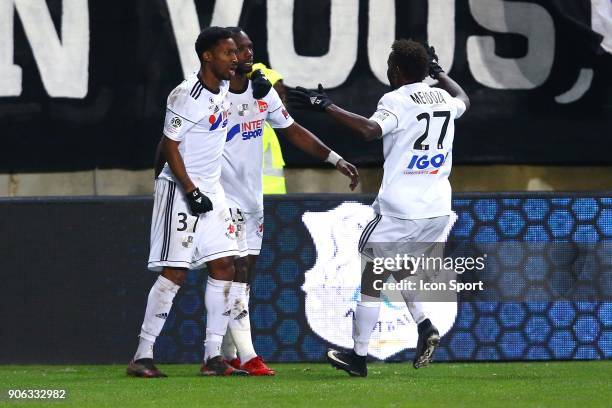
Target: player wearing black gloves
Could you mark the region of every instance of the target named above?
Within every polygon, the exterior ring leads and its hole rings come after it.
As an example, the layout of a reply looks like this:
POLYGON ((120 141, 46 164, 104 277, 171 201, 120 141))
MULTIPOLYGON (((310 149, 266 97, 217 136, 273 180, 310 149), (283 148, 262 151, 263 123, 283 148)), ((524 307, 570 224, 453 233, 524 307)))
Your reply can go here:
POLYGON ((228 131, 223 153, 223 165, 220 179, 231 213, 238 228, 237 238, 240 254, 234 261, 236 276, 231 288, 238 288, 241 294, 230 311, 230 323, 222 347, 223 354, 233 367, 247 371, 251 376, 274 375, 275 371, 266 365, 254 348, 250 328, 249 295, 249 284, 262 245, 264 220, 262 183, 264 158, 263 149, 263 129, 266 122, 296 147, 324 162, 328 162, 340 172, 350 178, 350 188, 354 189, 359 181, 357 169, 323 143, 312 133, 298 124, 287 112, 280 96, 260 70, 253 70, 253 43, 247 34, 239 27, 230 27, 238 50, 238 64, 235 75, 231 78, 228 99, 231 106, 228 116, 228 131))
POLYGON ((220 180, 223 149, 226 141, 229 106, 227 98, 230 78, 234 75, 237 67, 237 49, 230 30, 218 27, 207 27, 198 37, 195 47, 201 65, 200 70, 187 78, 168 95, 163 133, 158 152, 148 268, 160 274, 149 293, 137 351, 127 369, 129 375, 148 378, 165 376, 153 363, 153 346, 164 325, 173 303, 173 299, 186 277, 188 269, 200 269, 205 263, 208 269, 208 280, 205 291, 206 323, 204 363, 199 373, 209 376, 248 375, 246 371, 234 369, 227 364, 220 355, 221 343, 229 322, 229 311, 236 298, 236 291, 231 287, 235 274, 233 258, 239 254, 236 238, 236 226, 232 220, 220 180))
POLYGON ((268 79, 265 76, 262 71, 259 69, 251 73, 250 78, 251 80, 252 94, 255 99, 260 99, 266 96, 269 92, 272 87, 272 85, 268 79))
MULTIPOLYGON (((401 39, 394 42, 388 60, 387 76, 393 90, 382 96, 378 103, 376 112, 368 118, 344 110, 332 103, 320 84, 317 90, 298 88, 290 92, 289 101, 294 106, 327 113, 335 120, 351 129, 364 140, 368 141, 382 138, 385 158, 383 182, 373 206, 375 217, 364 229, 359 250, 367 263, 373 258, 392 258, 398 254, 372 243, 429 243, 443 240, 445 231, 451 228, 456 217, 451 210, 451 189, 448 179, 451 170, 454 133, 454 120, 460 117, 469 107, 469 99, 461 87, 443 72, 433 47, 426 47, 414 41, 401 39), (423 82, 427 75, 438 80, 438 87, 432 87, 423 82)), ((371 334, 378 319, 381 293, 372 283, 381 278, 372 277, 371 266, 365 267, 361 283, 361 297, 357 305, 353 320, 354 349, 350 352, 329 349, 326 357, 332 366, 346 371, 353 376, 367 376, 366 358, 371 334)), ((417 326, 418 338, 413 366, 417 368, 427 366, 432 360, 433 354, 440 341, 438 330, 427 317, 427 312, 411 291, 400 291, 410 313, 417 326)), ((393 276, 398 282, 405 277, 393 276)), ((384 280, 397 270, 386 274, 384 280)))
POLYGON ((425 48, 427 51, 429 62, 429 68, 428 75, 433 79, 438 79, 440 74, 444 72, 444 71, 439 64, 439 60, 437 55, 433 46, 425 45, 425 48))
POLYGON ((311 108, 314 110, 324 111, 329 106, 334 104, 324 91, 323 87, 320 83, 318 86, 318 91, 311 91, 299 86, 290 92, 289 101, 292 105, 307 108, 311 108))
POLYGON ((213 210, 213 205, 209 198, 200 192, 199 188, 197 188, 190 192, 186 193, 186 198, 192 215, 196 215, 203 214, 209 211, 213 210))

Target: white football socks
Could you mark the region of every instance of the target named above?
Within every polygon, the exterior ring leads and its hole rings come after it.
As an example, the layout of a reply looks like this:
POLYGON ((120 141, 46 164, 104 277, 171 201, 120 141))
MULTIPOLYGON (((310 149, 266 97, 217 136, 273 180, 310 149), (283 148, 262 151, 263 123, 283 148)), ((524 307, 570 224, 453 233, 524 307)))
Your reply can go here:
POLYGON ((133 360, 138 360, 144 358, 153 358, 153 346, 163 327, 171 309, 173 300, 180 286, 167 279, 160 275, 152 287, 149 293, 144 319, 139 337, 139 345, 133 360))
POLYGON ((220 355, 223 337, 227 330, 231 312, 230 307, 233 304, 233 300, 236 296, 235 290, 232 290, 232 282, 214 279, 209 276, 205 292, 205 304, 207 315, 204 361, 220 355))
POLYGON ((225 359, 229 362, 230 361, 237 358, 237 349, 234 342, 231 332, 228 327, 225 335, 224 335, 221 347, 221 353, 224 359, 225 359))
POLYGON ((408 309, 413 318, 413 319, 417 325, 424 321, 426 318, 425 314, 424 314, 422 306, 422 302, 406 302, 407 306, 408 309))
POLYGON ((412 291, 406 290, 401 292, 401 294, 413 319, 417 325, 426 319, 422 306, 422 302, 418 302, 414 301, 415 295, 412 291))
POLYGON ((354 350, 357 355, 362 356, 367 356, 369 343, 372 332, 378 320, 380 305, 380 300, 373 297, 361 294, 361 300, 357 302, 357 306, 354 317, 353 324, 353 331, 352 335, 354 342, 354 350))
POLYGON ((237 296, 234 301, 232 307, 229 324, 229 329, 241 360, 242 365, 257 356, 252 342, 249 309, 249 290, 246 283, 233 282, 232 289, 236 290, 237 296))

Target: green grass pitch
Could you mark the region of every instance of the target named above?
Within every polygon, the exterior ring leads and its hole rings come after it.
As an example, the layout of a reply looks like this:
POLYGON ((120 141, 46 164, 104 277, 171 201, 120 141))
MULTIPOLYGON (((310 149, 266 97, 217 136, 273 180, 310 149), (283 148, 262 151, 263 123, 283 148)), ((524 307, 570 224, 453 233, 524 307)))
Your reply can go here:
POLYGON ((470 407, 612 407, 612 360, 586 362, 474 363, 439 363, 424 369, 414 370, 409 363, 370 364, 368 378, 351 378, 325 364, 271 364, 277 371, 276 377, 228 378, 210 378, 198 377, 198 365, 159 365, 170 377, 162 379, 143 379, 127 377, 124 373, 125 366, 119 365, 24 366, 12 365, 0 366, 0 406, 24 406, 127 407, 137 406, 148 407, 307 407, 319 406, 334 407, 445 407, 465 406, 470 407), (66 389, 66 400, 8 400, 8 389, 66 389))

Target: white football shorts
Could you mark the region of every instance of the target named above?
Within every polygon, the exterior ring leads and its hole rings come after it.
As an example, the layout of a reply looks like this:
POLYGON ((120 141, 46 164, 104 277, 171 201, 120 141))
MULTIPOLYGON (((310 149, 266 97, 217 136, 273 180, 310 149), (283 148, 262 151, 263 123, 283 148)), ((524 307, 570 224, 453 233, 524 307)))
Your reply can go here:
POLYGON ((238 230, 237 242, 241 257, 249 255, 259 255, 261 248, 263 236, 264 222, 264 212, 262 211, 246 213, 237 208, 230 208, 230 212, 233 221, 236 225, 238 230))
MULTIPOLYGON (((367 259, 393 257, 398 253, 398 247, 419 252, 425 251, 433 245, 426 245, 437 242, 445 242, 457 217, 454 212, 449 216, 420 219, 403 219, 377 214, 365 227, 360 238, 358 246, 359 253, 367 259), (414 247, 403 245, 408 243, 415 243, 414 247), (418 245, 422 243, 427 246, 418 245)), ((422 254, 413 253, 416 257, 422 254)))
POLYGON ((151 271, 160 272, 164 266, 194 269, 201 268, 205 262, 211 261, 219 258, 239 255, 237 240, 237 226, 233 223, 222 188, 216 193, 205 193, 213 205, 213 210, 198 216, 191 215, 182 188, 175 182, 159 177, 155 182, 154 204, 152 218, 148 267, 151 271))

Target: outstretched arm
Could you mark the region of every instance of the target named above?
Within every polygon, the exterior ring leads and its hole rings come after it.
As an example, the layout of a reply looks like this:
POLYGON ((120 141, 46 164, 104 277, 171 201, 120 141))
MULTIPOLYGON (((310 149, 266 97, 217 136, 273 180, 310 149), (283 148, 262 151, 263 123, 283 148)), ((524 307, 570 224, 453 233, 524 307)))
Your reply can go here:
POLYGON ((302 87, 298 87, 290 92, 289 99, 291 105, 301 108, 324 112, 328 113, 333 119, 356 132, 358 136, 367 141, 371 141, 380 138, 382 134, 382 128, 374 121, 349 111, 343 109, 334 104, 325 92, 321 84, 319 84, 318 91, 309 91, 302 87))
POLYGON ((351 179, 350 188, 352 190, 359 184, 359 175, 357 169, 351 164, 344 160, 334 152, 312 133, 297 123, 295 122, 286 128, 276 129, 282 133, 291 143, 301 150, 323 161, 327 161, 331 163, 342 173, 351 179))
POLYGON ((295 122, 286 128, 278 128, 274 131, 279 131, 286 139, 299 149, 325 162, 332 150, 319 139, 316 136, 296 122, 295 122))
POLYGON ((333 119, 354 131, 365 141, 372 141, 378 139, 382 136, 382 128, 374 121, 362 116, 349 111, 345 110, 334 104, 332 104, 325 108, 325 112, 329 114, 333 119))

